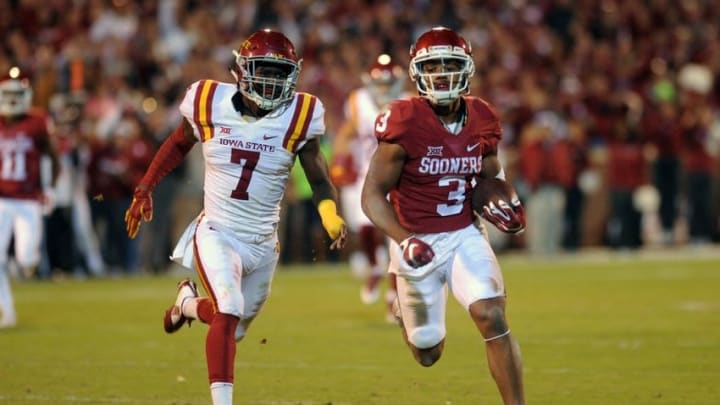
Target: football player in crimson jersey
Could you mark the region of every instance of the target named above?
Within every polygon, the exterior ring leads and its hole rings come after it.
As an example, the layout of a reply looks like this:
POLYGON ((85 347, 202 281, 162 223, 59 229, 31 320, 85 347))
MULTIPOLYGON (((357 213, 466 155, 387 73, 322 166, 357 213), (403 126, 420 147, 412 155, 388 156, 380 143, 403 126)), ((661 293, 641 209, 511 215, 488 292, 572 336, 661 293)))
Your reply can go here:
MULTIPOLYGON (((366 304, 372 304, 378 300, 380 292, 380 282, 385 274, 388 260, 385 237, 364 214, 360 206, 361 192, 370 159, 377 145, 374 133, 374 121, 381 108, 391 101, 402 96, 406 77, 405 70, 386 54, 381 54, 372 64, 366 73, 362 75, 363 87, 353 90, 350 94, 345 104, 346 119, 334 139, 333 148, 333 159, 330 169, 331 179, 340 189, 342 210, 349 228, 358 239, 357 250, 350 255, 350 265, 354 274, 364 279, 364 284, 361 289, 361 301, 366 304)), ((395 283, 395 275, 391 273, 388 279, 388 288, 385 295, 388 322, 396 322, 390 307, 396 298, 395 283)))
POLYGON ((298 157, 313 191, 313 196, 325 229, 332 240, 331 249, 344 246, 347 231, 344 221, 336 212, 336 191, 329 178, 327 164, 320 152, 319 138, 325 131, 324 108, 320 100, 311 94, 296 92, 294 88, 302 65, 292 44, 281 32, 265 29, 251 34, 235 53, 235 63, 231 69, 235 83, 200 80, 189 87, 179 107, 184 118, 178 128, 161 146, 136 190, 125 219, 129 236, 136 237, 142 221, 151 221, 153 210, 151 192, 162 177, 179 164, 194 145, 200 141, 205 162, 204 195, 204 211, 188 227, 173 252, 173 258, 187 267, 194 268, 208 296, 199 298, 195 283, 190 278, 180 282, 175 302, 167 311, 163 320, 165 332, 172 333, 196 318, 209 325, 205 346, 211 394, 213 405, 232 405, 236 341, 241 340, 266 301, 279 256, 277 229, 280 216, 280 206, 294 161, 298 157))
POLYGON ((445 340, 446 286, 466 309, 485 341, 488 363, 505 404, 524 405, 521 358, 505 316, 506 293, 499 264, 488 242, 474 222, 475 218, 470 203, 472 178, 504 176, 496 152, 502 132, 497 112, 485 100, 467 95, 474 68, 470 44, 457 33, 444 27, 437 27, 423 33, 411 48, 410 75, 417 87, 420 96, 393 101, 375 120, 375 131, 379 144, 372 158, 362 193, 362 208, 374 224, 399 244, 397 272, 397 311, 406 341, 416 360, 423 366, 431 366, 441 357, 445 340))
POLYGON ((44 227, 42 218, 43 212, 43 203, 48 202, 50 189, 43 186, 53 186, 59 172, 59 162, 55 153, 50 146, 46 113, 31 109, 32 93, 29 78, 14 66, 7 74, 0 79, 0 328, 14 326, 17 320, 8 278, 8 247, 10 240, 14 235, 15 258, 23 274, 28 277, 33 274, 39 263, 41 255, 41 244, 44 227), (44 179, 41 168, 43 156, 49 157, 52 164, 52 179, 44 179))

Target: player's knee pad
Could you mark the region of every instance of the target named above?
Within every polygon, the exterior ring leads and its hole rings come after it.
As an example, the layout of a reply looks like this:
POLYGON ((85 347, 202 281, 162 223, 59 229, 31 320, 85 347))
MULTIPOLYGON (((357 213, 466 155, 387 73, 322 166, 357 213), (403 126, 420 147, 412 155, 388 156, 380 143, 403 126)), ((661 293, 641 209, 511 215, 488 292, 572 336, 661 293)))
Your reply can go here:
POLYGON ((419 349, 425 349, 433 347, 440 343, 445 338, 445 331, 440 327, 433 325, 427 325, 423 326, 417 327, 410 331, 408 331, 408 341, 414 346, 419 349))

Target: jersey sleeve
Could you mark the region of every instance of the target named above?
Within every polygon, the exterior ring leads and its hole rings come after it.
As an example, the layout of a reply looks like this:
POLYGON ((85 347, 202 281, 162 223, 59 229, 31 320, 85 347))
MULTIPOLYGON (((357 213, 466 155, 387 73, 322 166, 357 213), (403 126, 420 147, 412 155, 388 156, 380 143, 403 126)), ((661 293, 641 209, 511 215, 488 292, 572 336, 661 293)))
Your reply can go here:
POLYGON ((411 115, 411 104, 405 100, 395 100, 379 113, 375 121, 375 136, 379 142, 396 143, 401 143, 401 139, 406 132, 405 129, 407 127, 408 119, 411 115))
POLYGON ((325 109, 323 104, 319 98, 312 96, 315 100, 311 119, 308 128, 306 138, 307 140, 317 138, 325 134, 326 130, 325 121, 325 109))
POLYGON ((210 105, 214 91, 218 83, 210 80, 201 80, 191 84, 187 89, 184 97, 179 106, 180 112, 185 119, 187 119, 193 129, 193 135, 200 141, 208 140, 208 129, 211 125, 210 116, 210 105))
POLYGON ((498 150, 496 149, 503 136, 503 129, 501 125, 499 115, 495 107, 486 101, 481 99, 474 99, 474 106, 483 118, 485 123, 483 126, 482 135, 486 141, 489 147, 485 150, 492 151, 498 150))

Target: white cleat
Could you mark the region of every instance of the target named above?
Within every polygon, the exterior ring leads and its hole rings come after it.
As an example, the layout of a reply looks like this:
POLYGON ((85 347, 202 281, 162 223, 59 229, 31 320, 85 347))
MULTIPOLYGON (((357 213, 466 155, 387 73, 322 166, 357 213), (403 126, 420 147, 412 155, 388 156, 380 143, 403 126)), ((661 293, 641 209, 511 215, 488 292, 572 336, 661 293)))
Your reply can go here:
POLYGON ((189 326, 194 319, 185 317, 182 313, 182 305, 185 299, 198 297, 198 293, 196 284, 191 279, 187 278, 178 284, 178 293, 175 304, 165 311, 163 322, 164 330, 168 333, 173 333, 180 329, 186 323, 186 320, 189 326))

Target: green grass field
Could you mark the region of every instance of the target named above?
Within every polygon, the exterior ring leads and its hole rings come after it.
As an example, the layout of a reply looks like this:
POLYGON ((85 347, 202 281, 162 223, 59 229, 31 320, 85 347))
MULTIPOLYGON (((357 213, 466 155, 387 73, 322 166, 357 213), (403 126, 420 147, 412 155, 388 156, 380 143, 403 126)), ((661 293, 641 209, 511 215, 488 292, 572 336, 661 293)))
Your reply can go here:
MULTIPOLYGON (((523 351, 527 404, 558 405, 720 404, 720 255, 678 258, 665 254, 661 260, 623 256, 617 260, 578 257, 552 261, 529 260, 521 257, 501 257, 509 294, 509 320, 523 351)), ((451 299, 448 308, 448 333, 444 357, 430 369, 416 364, 402 341, 399 329, 384 322, 382 303, 366 307, 359 303, 359 284, 344 265, 283 268, 277 274, 270 299, 237 351, 235 404, 339 405, 344 404, 501 404, 500 398, 488 372, 482 341, 464 311, 451 299)), ((204 338, 207 327, 199 323, 168 337, 161 328, 161 316, 175 295, 175 283, 182 275, 99 280, 14 283, 20 325, 12 330, 0 330, 0 404, 209 404, 204 358, 204 338)))

